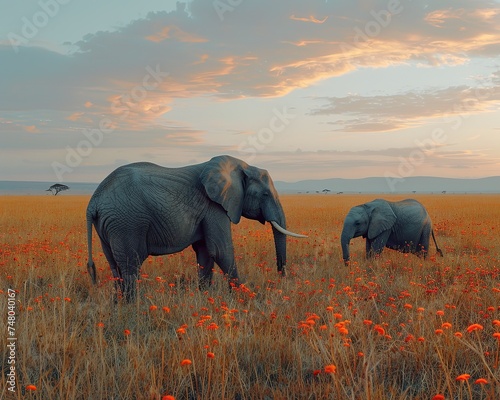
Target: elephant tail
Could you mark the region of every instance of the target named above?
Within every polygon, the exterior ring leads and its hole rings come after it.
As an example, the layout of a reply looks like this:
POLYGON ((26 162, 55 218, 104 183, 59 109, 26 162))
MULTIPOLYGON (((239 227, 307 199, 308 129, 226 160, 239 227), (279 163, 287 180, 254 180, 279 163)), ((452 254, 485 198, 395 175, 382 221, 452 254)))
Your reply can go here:
POLYGON ((438 253, 441 257, 443 257, 443 253, 442 250, 438 247, 437 242, 435 238, 434 232, 432 229, 431 233, 432 231, 432 237, 436 247, 436 249, 438 253))
POLYGON ((87 269, 90 276, 93 284, 95 285, 97 282, 96 268, 92 256, 92 238, 93 222, 96 216, 96 211, 91 200, 87 209, 86 217, 87 225, 87 234, 88 256, 87 269))

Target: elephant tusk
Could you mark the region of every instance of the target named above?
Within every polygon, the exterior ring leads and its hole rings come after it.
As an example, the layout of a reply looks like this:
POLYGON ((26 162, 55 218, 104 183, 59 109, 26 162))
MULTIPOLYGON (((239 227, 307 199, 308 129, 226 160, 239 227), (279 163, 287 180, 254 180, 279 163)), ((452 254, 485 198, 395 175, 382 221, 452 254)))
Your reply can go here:
POLYGON ((305 238, 309 236, 294 233, 287 230, 281 227, 278 223, 274 221, 270 221, 270 222, 275 229, 284 234, 289 236, 301 238, 305 238))

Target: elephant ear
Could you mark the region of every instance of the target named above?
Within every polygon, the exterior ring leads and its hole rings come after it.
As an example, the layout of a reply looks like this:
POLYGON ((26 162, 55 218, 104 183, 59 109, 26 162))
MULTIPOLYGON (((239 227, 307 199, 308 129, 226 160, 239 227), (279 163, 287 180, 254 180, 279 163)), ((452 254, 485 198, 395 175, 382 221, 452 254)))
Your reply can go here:
POLYGON ((230 156, 217 156, 208 161, 200 176, 200 180, 203 185, 208 196, 211 200, 221 205, 226 211, 231 221, 236 224, 240 221, 242 213, 244 197, 244 178, 245 180, 244 168, 248 167, 246 163, 230 156))
POLYGON ((388 230, 392 228, 397 218, 392 209, 386 201, 375 201, 366 204, 371 210, 370 216, 370 220, 368 230, 368 239, 372 240, 383 232, 388 230))

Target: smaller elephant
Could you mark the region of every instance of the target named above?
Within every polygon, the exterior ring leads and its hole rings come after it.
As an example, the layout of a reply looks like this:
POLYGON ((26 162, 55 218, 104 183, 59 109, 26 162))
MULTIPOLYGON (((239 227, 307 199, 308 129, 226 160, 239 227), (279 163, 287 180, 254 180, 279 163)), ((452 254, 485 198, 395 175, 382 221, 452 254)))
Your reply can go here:
POLYGON ((347 265, 350 259, 349 249, 350 239, 361 236, 366 239, 366 257, 368 258, 381 253, 384 247, 407 253, 409 252, 425 258, 428 253, 431 233, 438 253, 443 256, 442 252, 438 246, 433 232, 431 219, 423 205, 414 199, 408 199, 396 202, 392 202, 380 198, 351 208, 345 219, 341 236, 341 243, 344 263, 347 265))

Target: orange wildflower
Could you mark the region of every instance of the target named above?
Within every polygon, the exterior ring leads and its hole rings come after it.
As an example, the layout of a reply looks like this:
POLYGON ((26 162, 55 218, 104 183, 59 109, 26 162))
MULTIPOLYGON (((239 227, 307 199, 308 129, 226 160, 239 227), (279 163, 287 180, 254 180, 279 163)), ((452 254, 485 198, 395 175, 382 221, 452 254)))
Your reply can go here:
POLYGON ((455 332, 454 335, 455 336, 459 338, 462 338, 463 336, 461 332, 455 332))
POLYGON ((410 304, 406 304, 405 303, 404 308, 409 310, 413 308, 414 307, 410 304))
POLYGON ((407 343, 415 340, 415 338, 412 334, 408 334, 405 338, 404 341, 407 342, 407 343))
POLYGON ((191 365, 192 363, 192 361, 188 359, 185 359, 181 361, 180 365, 183 366, 191 365))
POLYGON ((440 335, 444 333, 445 332, 441 329, 436 329, 435 332, 436 335, 440 335))
POLYGON ((165 313, 169 313, 170 312, 170 308, 166 306, 162 307, 162 309, 165 313))
POLYGON ((500 333, 498 332, 497 332, 493 334, 493 338, 494 337, 498 340, 500 340, 500 333))
POLYGON ((213 359, 214 357, 215 359, 215 354, 212 352, 208 352, 207 354, 207 358, 213 359))
POLYGON ((96 325, 98 326, 96 327, 103 328, 104 327, 104 323, 100 322, 99 321, 96 325))
POLYGON ((446 322, 442 324, 442 328, 447 329, 451 328, 452 326, 452 324, 448 322, 446 322))
POLYGON ((469 333, 473 331, 479 330, 483 330, 483 326, 479 324, 476 323, 471 325, 467 328, 467 332, 469 332, 469 333))
POLYGON ((214 330, 214 331, 218 329, 220 327, 215 323, 213 322, 209 324, 206 328, 208 330, 214 330))
POLYGON ((436 313, 436 315, 440 316, 444 316, 444 311, 440 310, 439 309, 436 313))
POLYGON ((432 400, 445 400, 445 396, 441 394, 436 394, 438 395, 433 396, 432 400))
POLYGON ((375 325, 374 330, 380 335, 385 335, 385 330, 382 326, 378 325, 375 325))
POLYGON ((368 326, 372 325, 373 322, 370 320, 365 319, 363 322, 363 324, 368 326))
POLYGON ((157 310, 158 307, 155 305, 151 305, 149 308, 150 311, 153 311, 157 310))
POLYGON ((349 332, 347 328, 343 327, 342 327, 338 329, 338 332, 342 335, 347 335, 349 332))
POLYGON ((494 326, 500 327, 500 320, 493 320, 492 323, 494 326))
POLYGON ((129 329, 125 329, 124 331, 124 335, 127 336, 131 334, 131 331, 129 329))
POLYGON ((470 374, 462 374, 460 375, 454 380, 459 381, 468 381, 466 380, 470 379, 470 374))
POLYGON ((325 373, 329 373, 334 374, 336 373, 336 369, 337 369, 335 365, 331 364, 330 365, 326 365, 324 368, 325 373))
POLYGON ((34 385, 31 384, 26 386, 26 390, 31 391, 36 391, 37 389, 38 388, 34 385))
POLYGON ((171 395, 164 395, 162 398, 162 400, 175 400, 175 397, 171 395))
POLYGON ((482 378, 479 378, 473 383, 478 384, 488 384, 488 381, 486 379, 482 378))

